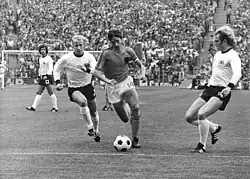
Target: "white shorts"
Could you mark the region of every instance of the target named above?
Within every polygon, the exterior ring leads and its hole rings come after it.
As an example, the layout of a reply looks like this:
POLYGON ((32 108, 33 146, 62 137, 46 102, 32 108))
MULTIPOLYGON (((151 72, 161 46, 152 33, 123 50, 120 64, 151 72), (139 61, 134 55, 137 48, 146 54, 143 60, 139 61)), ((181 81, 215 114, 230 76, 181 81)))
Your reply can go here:
POLYGON ((126 92, 132 89, 135 89, 135 84, 134 86, 133 78, 130 76, 128 76, 125 80, 119 83, 114 86, 107 84, 106 87, 106 91, 108 99, 109 102, 113 104, 116 103, 120 102, 122 99, 122 95, 126 92))

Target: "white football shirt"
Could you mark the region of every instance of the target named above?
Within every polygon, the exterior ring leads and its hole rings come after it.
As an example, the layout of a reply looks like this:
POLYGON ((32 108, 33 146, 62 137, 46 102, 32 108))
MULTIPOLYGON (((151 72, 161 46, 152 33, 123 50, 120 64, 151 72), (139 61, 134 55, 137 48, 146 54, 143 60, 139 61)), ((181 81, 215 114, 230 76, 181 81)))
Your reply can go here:
POLYGON ((68 83, 68 86, 73 88, 85 86, 91 83, 92 74, 91 73, 87 73, 83 71, 78 67, 76 66, 80 65, 83 66, 87 64, 89 64, 91 72, 93 72, 97 63, 95 57, 91 54, 89 52, 85 51, 83 56, 81 57, 76 57, 73 52, 71 52, 62 56, 57 62, 54 67, 54 71, 53 72, 55 81, 58 80, 60 80, 60 73, 61 73, 63 69, 65 69, 68 83))
POLYGON ((242 75, 241 70, 241 61, 239 57, 237 52, 233 49, 230 49, 229 51, 222 53, 224 52, 219 51, 216 53, 212 62, 212 73, 211 77, 209 81, 209 84, 215 86, 221 86, 225 87, 230 83, 234 83, 232 84, 236 85, 240 79, 242 75))
POLYGON ((46 75, 52 75, 53 69, 53 59, 49 56, 47 54, 47 56, 43 58, 42 56, 39 60, 39 76, 46 75))

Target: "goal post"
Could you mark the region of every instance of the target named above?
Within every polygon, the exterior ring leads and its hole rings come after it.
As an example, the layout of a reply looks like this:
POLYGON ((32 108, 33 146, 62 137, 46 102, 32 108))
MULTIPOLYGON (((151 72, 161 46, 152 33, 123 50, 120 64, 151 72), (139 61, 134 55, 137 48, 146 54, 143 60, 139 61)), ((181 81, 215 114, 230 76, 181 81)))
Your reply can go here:
MULTIPOLYGON (((39 62, 38 62, 40 55, 38 51, 36 50, 2 50, 1 57, 2 63, 4 62, 6 65, 5 77, 8 84, 35 84, 38 73, 39 62)), ((61 56, 68 53, 73 51, 49 51, 47 55, 51 56, 54 61, 54 63, 61 58, 61 56)), ((93 54, 96 59, 97 61, 101 53, 101 51, 87 51, 92 54, 93 54)))

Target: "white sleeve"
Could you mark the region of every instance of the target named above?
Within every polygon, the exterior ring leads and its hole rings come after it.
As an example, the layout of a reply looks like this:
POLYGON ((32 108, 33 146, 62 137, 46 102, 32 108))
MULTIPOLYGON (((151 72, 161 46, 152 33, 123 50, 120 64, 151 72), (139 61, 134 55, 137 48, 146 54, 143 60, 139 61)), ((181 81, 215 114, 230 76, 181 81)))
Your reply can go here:
POLYGON ((230 81, 230 83, 234 83, 232 84, 236 85, 240 79, 242 75, 241 70, 241 61, 236 51, 235 53, 233 53, 231 60, 230 58, 230 63, 233 73, 233 75, 230 81))
POLYGON ((52 74, 53 70, 53 60, 50 56, 49 58, 49 68, 47 73, 50 74, 52 74))
POLYGON ((62 71, 66 65, 67 63, 67 58, 64 57, 66 56, 62 56, 56 63, 54 66, 54 68, 53 73, 55 82, 56 80, 60 80, 60 76, 62 71))
POLYGON ((97 62, 95 58, 91 53, 89 56, 89 57, 90 71, 91 69, 90 73, 94 73, 92 72, 94 71, 97 64, 97 62))

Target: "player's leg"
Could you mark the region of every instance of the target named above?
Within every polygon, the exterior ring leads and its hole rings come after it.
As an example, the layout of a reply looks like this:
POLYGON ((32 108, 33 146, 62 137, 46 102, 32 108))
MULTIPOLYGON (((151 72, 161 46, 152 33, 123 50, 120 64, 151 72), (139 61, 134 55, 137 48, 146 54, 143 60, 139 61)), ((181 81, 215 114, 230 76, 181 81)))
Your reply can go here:
POLYGON ((131 116, 130 120, 132 131, 132 147, 135 148, 140 148, 140 144, 138 142, 139 140, 138 135, 140 123, 140 116, 141 116, 140 112, 140 108, 139 103, 138 94, 135 88, 132 88, 124 93, 124 100, 126 101, 130 108, 131 112, 131 116))
POLYGON ((100 142, 101 137, 100 135, 99 126, 100 122, 99 115, 97 110, 97 106, 96 99, 92 99, 94 100, 88 100, 88 106, 90 111, 90 115, 91 115, 94 128, 95 134, 94 140, 97 142, 100 142))
POLYGON ((74 91, 71 96, 72 101, 73 101, 78 104, 80 109, 80 113, 83 117, 87 124, 88 130, 88 135, 93 136, 94 134, 93 122, 92 121, 89 108, 88 107, 88 103, 86 97, 81 93, 83 92, 78 91, 74 91))
POLYGON ((46 86, 47 91, 51 98, 52 104, 53 107, 52 107, 51 111, 54 112, 58 112, 57 99, 57 98, 54 92, 53 91, 52 87, 50 84, 46 86))
MULTIPOLYGON (((209 99, 208 97, 202 94, 201 97, 197 98, 189 108, 186 113, 185 116, 185 120, 189 123, 193 125, 197 126, 199 125, 198 120, 198 112, 200 108, 206 104, 206 101, 210 100, 209 99)), ((216 127, 217 129, 219 125, 217 124, 215 124, 210 121, 208 121, 209 125, 209 131, 212 132, 216 130, 216 127)))
POLYGON ((34 101, 32 105, 32 106, 25 108, 28 110, 35 111, 37 107, 38 104, 40 103, 42 94, 45 88, 45 86, 41 85, 39 85, 38 88, 34 101))
POLYGON ((200 97, 196 99, 191 105, 186 112, 185 117, 185 119, 187 122, 196 126, 198 126, 198 112, 200 108, 206 104, 206 101, 200 97))
POLYGON ((115 110, 121 120, 125 123, 126 123, 130 120, 130 116, 129 109, 128 110, 127 105, 125 101, 124 100, 120 100, 122 101, 113 104, 115 110))
POLYGON ((220 108, 223 103, 224 102, 217 97, 211 97, 207 103, 199 109, 198 114, 199 129, 200 139, 198 146, 195 148, 193 152, 197 152, 202 153, 200 152, 205 152, 206 145, 207 139, 209 132, 209 126, 210 121, 207 120, 207 116, 208 117, 216 112, 220 108))

